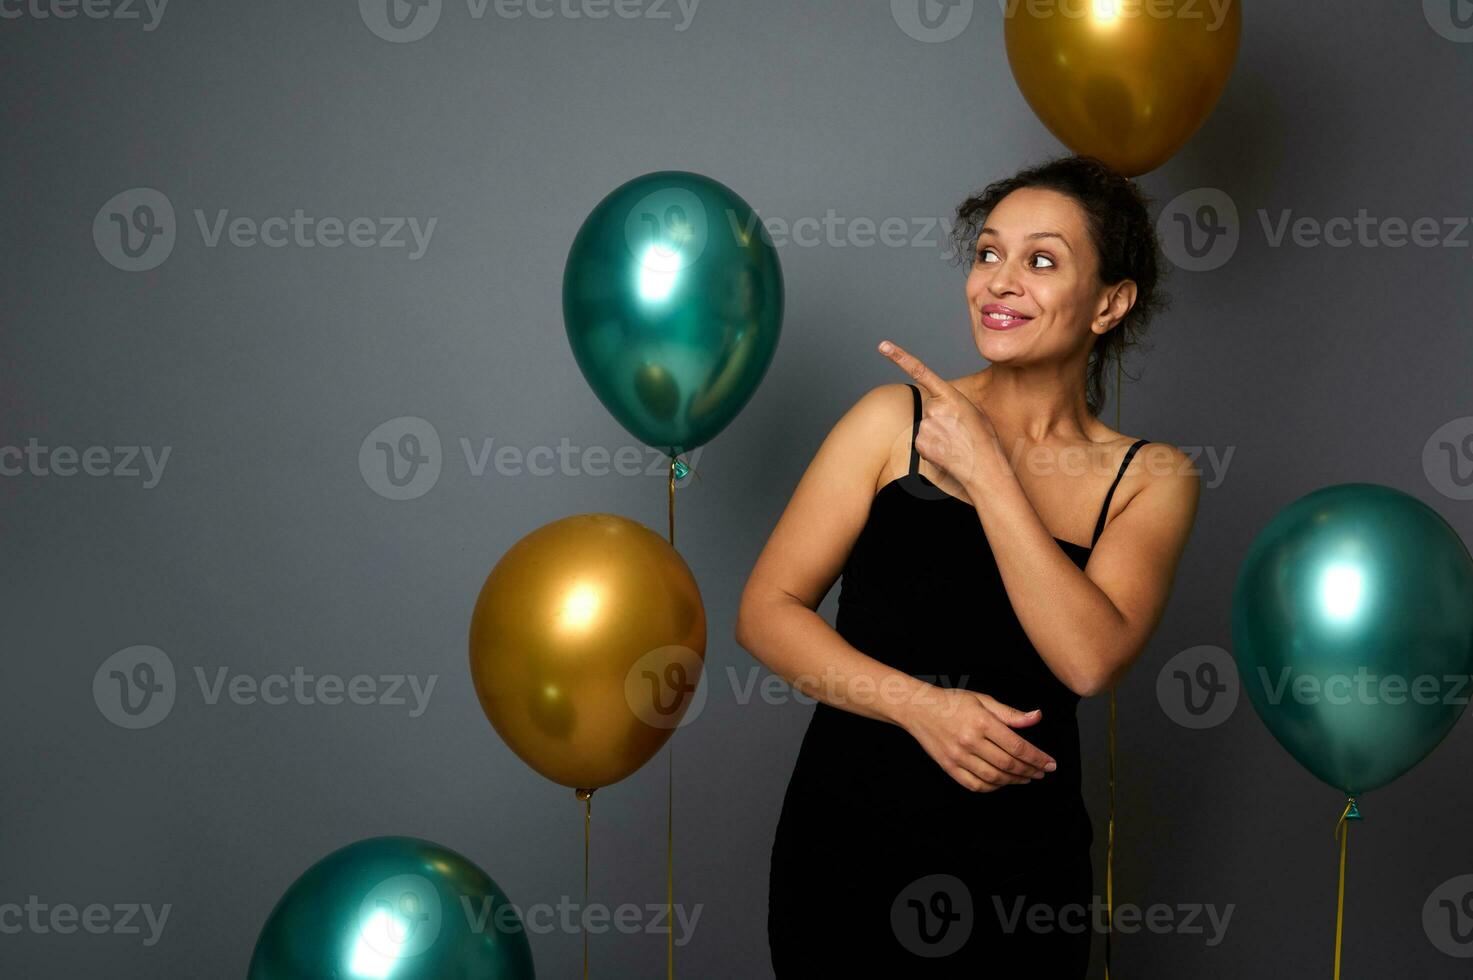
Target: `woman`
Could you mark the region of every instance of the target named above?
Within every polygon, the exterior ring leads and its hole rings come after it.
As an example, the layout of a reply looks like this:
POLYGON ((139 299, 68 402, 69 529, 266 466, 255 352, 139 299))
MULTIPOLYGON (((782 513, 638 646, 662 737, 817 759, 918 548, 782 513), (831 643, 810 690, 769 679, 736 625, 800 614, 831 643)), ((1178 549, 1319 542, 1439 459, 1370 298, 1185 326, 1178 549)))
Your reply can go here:
POLYGON ((955 237, 970 266, 964 291, 975 345, 990 366, 948 382, 888 340, 879 348, 914 381, 873 387, 838 421, 813 458, 751 573, 741 599, 735 638, 769 668, 818 701, 792 773, 770 857, 768 932, 777 977, 833 976, 836 969, 905 970, 897 975, 992 976, 1007 968, 1049 978, 1085 976, 1093 930, 1103 928, 1103 901, 1092 901, 1091 826, 1081 794, 1077 701, 1109 690, 1133 664, 1159 622, 1196 512, 1200 479, 1180 450, 1115 432, 1099 420, 1105 363, 1118 357, 1165 301, 1158 293, 1159 248, 1139 189, 1092 157, 1063 157, 994 183, 958 207, 955 237), (814 612, 842 571, 836 630, 814 612))

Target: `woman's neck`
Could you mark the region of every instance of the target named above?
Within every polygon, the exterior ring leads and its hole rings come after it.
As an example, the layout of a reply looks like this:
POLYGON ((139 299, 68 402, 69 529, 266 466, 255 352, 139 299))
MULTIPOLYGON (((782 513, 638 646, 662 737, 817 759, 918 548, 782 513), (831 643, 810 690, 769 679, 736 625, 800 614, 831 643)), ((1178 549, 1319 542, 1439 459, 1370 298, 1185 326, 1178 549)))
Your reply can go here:
POLYGON ((965 379, 963 393, 991 419, 1006 450, 1011 452, 1016 442, 1033 445, 1090 441, 1100 434, 1098 421, 1089 414, 1085 398, 1083 372, 1073 369, 1055 371, 1045 367, 1014 369, 994 364, 965 379))

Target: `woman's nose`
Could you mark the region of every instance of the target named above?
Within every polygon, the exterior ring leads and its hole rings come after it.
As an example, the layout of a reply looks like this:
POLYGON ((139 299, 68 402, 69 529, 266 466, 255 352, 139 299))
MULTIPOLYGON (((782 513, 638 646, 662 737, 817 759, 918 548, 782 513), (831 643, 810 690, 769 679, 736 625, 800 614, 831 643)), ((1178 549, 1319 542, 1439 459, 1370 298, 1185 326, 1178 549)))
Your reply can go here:
POLYGON ((994 295, 1015 294, 1019 291, 1017 286, 1018 278, 1015 270, 1011 263, 1001 263, 994 271, 988 283, 988 288, 994 295))

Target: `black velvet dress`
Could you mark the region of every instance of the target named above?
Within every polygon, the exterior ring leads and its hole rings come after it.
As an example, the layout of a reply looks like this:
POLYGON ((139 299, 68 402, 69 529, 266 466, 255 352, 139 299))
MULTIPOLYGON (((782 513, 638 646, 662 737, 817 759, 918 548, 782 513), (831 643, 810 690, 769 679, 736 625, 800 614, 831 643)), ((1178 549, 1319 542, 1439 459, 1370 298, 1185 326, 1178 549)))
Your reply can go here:
MULTIPOLYGON (((951 779, 904 728, 816 703, 785 796, 770 856, 768 934, 772 964, 779 980, 878 972, 890 976, 1036 976, 1059 980, 1084 976, 1104 898, 1092 903, 1092 827, 1081 795, 1077 696, 1053 675, 1032 645, 1015 615, 975 509, 920 475, 913 442, 921 411, 919 390, 913 386, 915 410, 909 473, 881 487, 843 570, 835 629, 859 651, 941 687, 968 687, 1024 711, 1042 708, 1042 721, 1016 731, 1058 761, 1058 769, 1033 782, 975 794, 951 779)), ((1060 548, 1083 569, 1103 528, 1111 497, 1142 438, 1129 449, 1102 506, 1090 547, 1056 539, 1060 548)))

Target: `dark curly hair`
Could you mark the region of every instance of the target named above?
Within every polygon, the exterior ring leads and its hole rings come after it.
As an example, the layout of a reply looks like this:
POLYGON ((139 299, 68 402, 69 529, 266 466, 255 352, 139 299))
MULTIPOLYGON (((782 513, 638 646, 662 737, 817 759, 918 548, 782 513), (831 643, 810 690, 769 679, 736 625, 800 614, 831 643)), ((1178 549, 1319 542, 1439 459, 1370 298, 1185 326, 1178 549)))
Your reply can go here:
POLYGON ((990 212, 1005 196, 1021 188, 1042 188, 1062 193, 1074 199, 1084 211, 1089 234, 1099 258, 1099 278, 1102 286, 1132 279, 1138 287, 1135 303, 1122 320, 1112 329, 1096 339, 1087 365, 1086 400, 1089 413, 1097 418, 1105 403, 1104 371, 1110 359, 1121 365, 1126 349, 1138 347, 1151 319, 1170 305, 1170 298, 1159 289, 1165 266, 1148 208, 1150 201, 1134 182, 1124 177, 1095 157, 1078 155, 1057 157, 994 182, 958 206, 951 234, 956 262, 971 268, 976 240, 990 212))

